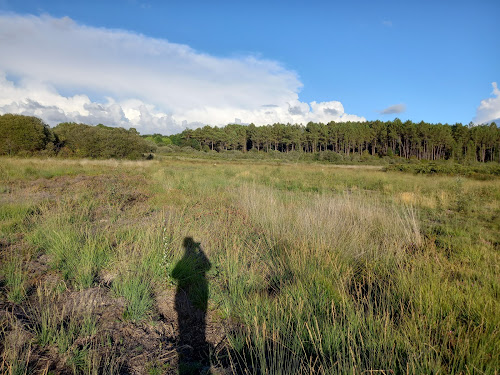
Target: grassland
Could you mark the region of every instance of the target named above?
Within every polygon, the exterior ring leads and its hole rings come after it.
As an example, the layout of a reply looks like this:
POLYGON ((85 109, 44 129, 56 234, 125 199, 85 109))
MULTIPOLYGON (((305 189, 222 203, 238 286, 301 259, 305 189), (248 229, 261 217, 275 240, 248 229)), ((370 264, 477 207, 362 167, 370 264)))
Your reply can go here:
POLYGON ((457 176, 415 175, 377 168, 247 161, 169 160, 141 162, 1 158, 0 163, 0 277, 2 281, 0 301, 0 371, 8 374, 41 373, 109 374, 114 373, 160 374, 171 373, 329 374, 334 373, 429 374, 497 374, 500 367, 500 262, 500 178, 492 176, 486 181, 457 176), (177 311, 173 308, 178 281, 174 271, 182 259, 186 237, 198 242, 212 265, 206 276, 209 288, 205 335, 210 354, 203 357, 179 345, 177 311))

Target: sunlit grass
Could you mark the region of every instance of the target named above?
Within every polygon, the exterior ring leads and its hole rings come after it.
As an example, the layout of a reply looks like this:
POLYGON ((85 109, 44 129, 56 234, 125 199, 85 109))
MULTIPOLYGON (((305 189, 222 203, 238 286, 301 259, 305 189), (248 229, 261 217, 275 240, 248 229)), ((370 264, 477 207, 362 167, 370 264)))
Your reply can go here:
MULTIPOLYGON (((188 236, 199 242, 213 266, 208 273, 210 310, 227 320, 232 368, 251 373, 359 373, 375 371, 389 373, 492 373, 500 367, 499 295, 500 185, 496 179, 482 181, 452 176, 424 176, 367 168, 340 168, 331 165, 264 162, 233 162, 206 160, 172 160, 145 162, 58 160, 43 161, 5 158, 0 171, 1 189, 0 229, 12 239, 22 235, 24 243, 50 258, 50 265, 74 291, 98 286, 125 300, 124 320, 139 324, 153 319, 158 290, 176 287, 172 272, 183 256, 183 241, 188 236), (46 191, 68 182, 55 198, 39 191, 48 180, 53 181, 46 191)), ((36 333, 40 346, 56 345, 66 353, 74 340, 85 333, 68 329, 62 335, 59 317, 40 311, 36 333)), ((24 303, 28 275, 22 269, 27 256, 5 263, 3 275, 7 299, 15 303, 24 303)), ((95 348, 88 347, 74 353, 74 368, 84 368, 88 357, 101 367, 95 348)))

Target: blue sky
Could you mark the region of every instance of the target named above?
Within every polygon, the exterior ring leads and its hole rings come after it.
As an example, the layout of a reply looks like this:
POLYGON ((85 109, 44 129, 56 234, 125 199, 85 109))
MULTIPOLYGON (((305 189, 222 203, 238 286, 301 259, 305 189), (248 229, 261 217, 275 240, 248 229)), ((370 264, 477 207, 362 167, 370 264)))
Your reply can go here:
POLYGON ((119 126, 134 126, 143 131, 176 132, 187 126, 193 127, 205 123, 220 125, 238 118, 247 123, 327 121, 389 119, 450 123, 488 122, 500 117, 499 90, 492 87, 493 82, 500 82, 500 33, 499 29, 500 1, 301 1, 87 1, 83 2, 26 0, 22 1, 0 0, 0 44, 13 57, 0 60, 0 76, 5 87, 0 102, 0 110, 39 115, 51 124, 63 120, 106 123, 119 126), (26 62, 34 50, 39 58, 30 63, 26 62), (40 31, 34 39, 29 33, 30 29, 40 31), (71 51, 71 58, 63 51, 71 51))

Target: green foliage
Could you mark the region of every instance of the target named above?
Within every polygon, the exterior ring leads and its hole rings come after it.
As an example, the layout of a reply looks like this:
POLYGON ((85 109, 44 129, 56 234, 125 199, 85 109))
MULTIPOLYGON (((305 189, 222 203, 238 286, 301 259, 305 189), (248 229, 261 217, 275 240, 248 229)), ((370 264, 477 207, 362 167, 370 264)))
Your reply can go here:
MULTIPOLYGON (((452 159, 465 163, 500 161, 500 131, 495 124, 475 126, 456 125, 403 122, 398 119, 393 121, 349 122, 309 123, 305 126, 278 123, 264 126, 230 124, 222 128, 207 126, 193 130, 187 129, 181 133, 169 136, 158 134, 140 136, 135 129, 114 128, 100 124, 96 126, 72 123, 61 123, 52 132, 39 118, 9 114, 0 116, 0 154, 53 156, 57 154, 64 157, 118 158, 139 159, 144 154, 158 149, 162 153, 176 151, 175 147, 181 147, 184 153, 192 149, 207 152, 240 151, 245 154, 249 150, 286 153, 297 152, 316 154, 313 159, 335 163, 377 163, 379 157, 427 160, 441 160, 452 159)), ((290 154, 287 159, 294 159, 290 154)))
POLYGON ((181 146, 183 139, 181 134, 175 134, 168 137, 171 141, 173 145, 180 146, 181 146))
POLYGON ((61 151, 60 154, 64 156, 69 156, 99 158, 116 158, 139 159, 145 153, 153 151, 155 147, 150 145, 147 141, 139 136, 135 130, 126 130, 122 128, 115 128, 102 126, 91 126, 83 124, 69 123, 62 123, 54 128, 54 133, 59 137, 61 151))
POLYGON ((51 131, 39 118, 7 114, 0 117, 0 154, 17 155, 30 155, 75 157, 140 159, 144 154, 157 150, 162 153, 180 152, 189 153, 195 150, 207 153, 216 152, 239 151, 245 154, 249 150, 285 153, 288 160, 301 159, 327 161, 334 163, 378 163, 382 156, 390 159, 443 160, 451 159, 464 163, 500 161, 500 131, 496 125, 464 126, 459 123, 454 125, 404 122, 398 119, 391 121, 349 122, 309 123, 305 126, 278 123, 264 126, 230 124, 222 128, 207 126, 193 130, 187 129, 181 133, 169 136, 158 134, 140 136, 134 128, 128 130, 101 125, 94 126, 72 123, 61 123, 51 131), (289 155, 296 152, 316 155, 312 157, 300 157, 289 155))
MULTIPOLYGON (((0 115, 0 155, 15 155, 26 156, 35 155, 48 157, 58 155, 64 157, 115 158, 141 159, 144 153, 151 152, 156 149, 156 145, 140 137, 137 131, 133 128, 128 130, 121 128, 117 128, 101 125, 94 126, 72 123, 61 123, 52 130, 38 118, 27 116, 10 114, 0 115)), ((172 142, 167 138, 161 141, 162 145, 167 145, 172 142)))
POLYGON ((465 165, 454 163, 420 162, 422 163, 400 163, 389 165, 385 169, 389 171, 397 171, 408 172, 418 174, 442 174, 459 175, 477 178, 484 178, 489 175, 500 176, 500 165, 496 163, 478 164, 480 163, 465 165))
POLYGON ((54 136, 47 125, 40 119, 36 117, 11 114, 0 115, 0 155, 32 155, 47 148, 53 148, 54 136))
POLYGON ((317 154, 318 156, 318 160, 323 161, 325 161, 333 163, 341 163, 344 159, 342 155, 333 151, 325 151, 317 154))
POLYGON ((315 154, 315 159, 334 163, 357 162, 373 163, 381 157, 427 160, 439 160, 454 159, 461 162, 473 162, 500 161, 500 131, 495 124, 466 127, 461 124, 456 125, 403 122, 396 118, 394 121, 346 122, 330 122, 326 124, 309 122, 306 126, 276 123, 272 125, 258 126, 251 124, 247 126, 230 124, 222 128, 206 126, 194 130, 188 129, 179 134, 171 136, 174 145, 190 147, 197 150, 225 152, 229 150, 245 152, 251 150, 270 152, 275 150, 286 154, 296 151, 315 154))
POLYGON ((155 134, 151 135, 143 135, 142 137, 147 140, 154 143, 155 145, 159 147, 164 146, 168 146, 173 144, 172 140, 167 136, 163 136, 160 134, 155 134))

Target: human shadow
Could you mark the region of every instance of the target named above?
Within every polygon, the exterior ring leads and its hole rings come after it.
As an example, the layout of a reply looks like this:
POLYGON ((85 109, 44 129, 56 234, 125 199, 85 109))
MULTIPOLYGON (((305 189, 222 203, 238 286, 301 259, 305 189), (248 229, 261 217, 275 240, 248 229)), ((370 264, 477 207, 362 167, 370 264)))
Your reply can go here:
POLYGON ((208 284, 205 273, 211 268, 211 264, 202 249, 199 243, 195 242, 192 237, 186 237, 183 243, 185 252, 183 257, 176 265, 172 272, 172 277, 177 280, 177 289, 175 299, 175 308, 177 313, 179 334, 178 341, 179 375, 193 374, 210 374, 210 346, 206 339, 206 316, 208 301, 208 284))

